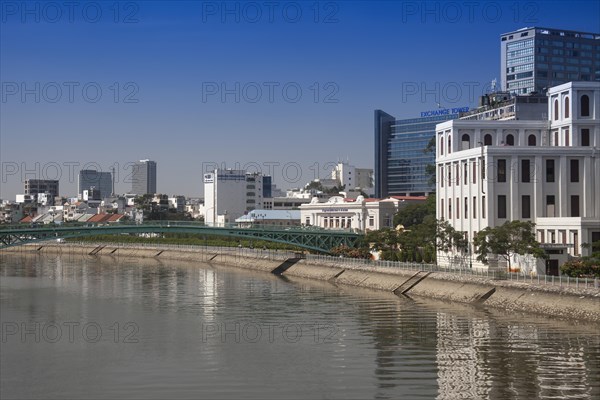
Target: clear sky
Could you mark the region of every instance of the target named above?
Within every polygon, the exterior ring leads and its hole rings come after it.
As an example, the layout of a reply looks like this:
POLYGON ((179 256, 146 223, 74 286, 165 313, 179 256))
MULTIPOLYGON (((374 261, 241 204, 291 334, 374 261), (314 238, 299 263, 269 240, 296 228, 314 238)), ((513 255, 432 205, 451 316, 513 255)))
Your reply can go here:
POLYGON ((330 163, 344 159, 359 167, 373 167, 373 111, 379 108, 399 118, 418 117, 419 112, 444 107, 474 106, 478 98, 500 74, 500 34, 525 27, 540 26, 600 33, 600 1, 452 1, 310 2, 262 1, 254 2, 168 1, 24 2, 0 1, 0 79, 2 83, 0 122, 0 155, 2 167, 0 198, 13 200, 26 178, 61 179, 61 195, 76 196, 76 173, 84 167, 107 171, 113 165, 117 171, 117 193, 129 192, 130 163, 143 158, 157 161, 159 193, 202 196, 202 171, 215 164, 230 168, 243 167, 272 174, 277 185, 284 188, 300 186, 314 178, 326 176, 330 163))

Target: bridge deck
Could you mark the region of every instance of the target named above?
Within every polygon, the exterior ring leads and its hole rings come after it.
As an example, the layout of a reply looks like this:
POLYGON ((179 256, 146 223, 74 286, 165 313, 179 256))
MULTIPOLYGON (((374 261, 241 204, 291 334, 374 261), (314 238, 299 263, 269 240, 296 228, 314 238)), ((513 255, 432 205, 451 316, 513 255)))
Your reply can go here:
POLYGON ((354 247, 363 234, 346 230, 329 230, 311 227, 255 225, 242 227, 230 224, 223 226, 211 226, 199 223, 176 221, 156 221, 151 223, 137 224, 129 224, 117 223, 103 226, 77 225, 62 225, 37 227, 25 226, 12 226, 0 230, 0 249, 36 241, 102 235, 134 234, 149 233, 189 233, 201 235, 210 235, 243 238, 250 238, 288 244, 328 254, 332 248, 343 245, 354 247))

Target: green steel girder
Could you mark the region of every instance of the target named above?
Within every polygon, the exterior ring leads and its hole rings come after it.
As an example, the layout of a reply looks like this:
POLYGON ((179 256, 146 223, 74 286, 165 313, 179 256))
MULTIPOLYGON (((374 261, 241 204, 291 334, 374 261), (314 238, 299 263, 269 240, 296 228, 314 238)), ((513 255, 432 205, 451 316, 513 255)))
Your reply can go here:
POLYGON ((104 226, 64 226, 31 228, 18 228, 0 229, 0 249, 35 242, 64 238, 72 238, 99 235, 113 235, 135 233, 189 233, 203 235, 211 235, 262 240, 294 245, 319 252, 328 253, 334 247, 342 245, 354 247, 362 235, 354 232, 317 229, 302 229, 298 227, 292 227, 288 228, 259 226, 255 227, 213 227, 200 224, 176 222, 163 222, 159 224, 145 224, 135 225, 119 224, 104 226))

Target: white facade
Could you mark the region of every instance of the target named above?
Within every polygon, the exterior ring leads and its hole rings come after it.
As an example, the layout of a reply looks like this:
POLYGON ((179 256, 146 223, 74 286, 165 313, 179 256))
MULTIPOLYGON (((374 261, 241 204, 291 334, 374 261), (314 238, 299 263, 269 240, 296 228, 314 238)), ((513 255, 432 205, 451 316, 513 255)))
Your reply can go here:
POLYGON ((393 226, 393 218, 401 201, 391 198, 383 200, 365 199, 360 195, 356 200, 345 199, 340 196, 333 196, 325 202, 319 202, 319 198, 313 198, 313 202, 300 206, 301 215, 300 220, 301 224, 308 226, 315 226, 327 229, 347 229, 363 231, 380 229, 393 226))
MULTIPOLYGON (((586 255, 589 251, 581 245, 600 239, 600 103, 600 82, 572 82, 551 88, 548 92, 549 121, 477 121, 453 120, 437 125, 436 133, 437 203, 437 218, 448 220, 455 229, 464 232, 470 243, 477 232, 487 227, 494 227, 513 220, 531 221, 536 224, 537 240, 544 243, 551 260, 546 266, 541 262, 533 263, 515 259, 523 272, 556 273, 559 264, 567 260, 569 256, 586 255)), ((448 258, 438 253, 439 264, 444 264, 448 258)), ((473 267, 484 267, 472 256, 473 267)))
POLYGON ((231 223, 243 215, 247 212, 256 208, 263 209, 263 176, 259 174, 251 174, 243 170, 221 169, 217 169, 204 175, 205 219, 207 225, 231 223))
POLYGON ((359 188, 369 195, 374 194, 374 174, 373 169, 357 168, 347 163, 339 162, 332 171, 331 178, 339 182, 339 184, 347 190, 351 190, 357 188, 359 188))

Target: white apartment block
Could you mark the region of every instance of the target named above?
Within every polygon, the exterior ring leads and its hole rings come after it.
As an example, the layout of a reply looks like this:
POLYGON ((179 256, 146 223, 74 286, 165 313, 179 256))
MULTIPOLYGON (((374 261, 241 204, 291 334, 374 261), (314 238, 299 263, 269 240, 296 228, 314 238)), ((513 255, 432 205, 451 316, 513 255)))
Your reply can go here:
POLYGON ((374 174, 373 169, 357 168, 347 163, 339 162, 332 171, 331 175, 331 179, 336 181, 347 190, 351 190, 357 188, 359 188, 371 196, 374 192, 374 174))
POLYGON ((263 208, 263 190, 264 176, 254 173, 248 173, 244 170, 220 169, 215 170, 204 174, 205 219, 205 223, 209 225, 221 225, 227 223, 231 223, 249 211, 263 208))
MULTIPOLYGON (((448 220, 455 229, 464 232, 470 243, 477 232, 487 227, 494 227, 513 220, 531 221, 536 224, 536 236, 549 254, 549 261, 535 261, 528 257, 516 258, 513 263, 526 273, 557 274, 559 265, 573 256, 589 254, 589 249, 581 245, 600 240, 600 82, 571 82, 548 89, 548 121, 485 121, 453 120, 438 124, 436 129, 437 207, 437 218, 448 220)), ((438 254, 438 262, 443 265, 454 261, 447 254, 438 254)), ((471 244, 469 262, 474 267, 486 267, 475 260, 471 244)), ((490 267, 504 267, 503 263, 490 260, 490 267)), ((456 254, 455 261, 466 259, 464 254, 456 254)))

